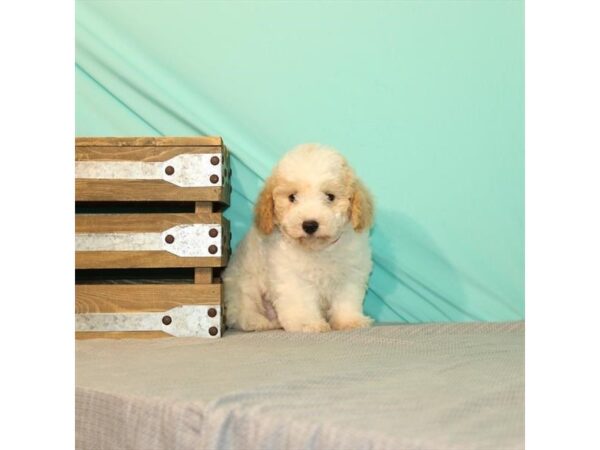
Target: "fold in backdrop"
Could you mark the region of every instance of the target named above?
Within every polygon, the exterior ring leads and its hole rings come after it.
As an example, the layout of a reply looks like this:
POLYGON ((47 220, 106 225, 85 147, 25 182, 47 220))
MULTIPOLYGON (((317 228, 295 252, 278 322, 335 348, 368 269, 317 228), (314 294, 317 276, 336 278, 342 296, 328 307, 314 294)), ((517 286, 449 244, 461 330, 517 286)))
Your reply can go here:
POLYGON ((231 221, 235 246, 250 226, 253 203, 267 174, 285 151, 302 142, 322 142, 340 149, 375 195, 377 207, 376 224, 371 234, 374 265, 364 310, 381 322, 494 321, 524 319, 524 66, 523 3, 519 1, 478 1, 318 2, 80 1, 76 2, 76 129, 78 136, 178 135, 221 135, 233 154, 233 202, 225 214, 231 221))

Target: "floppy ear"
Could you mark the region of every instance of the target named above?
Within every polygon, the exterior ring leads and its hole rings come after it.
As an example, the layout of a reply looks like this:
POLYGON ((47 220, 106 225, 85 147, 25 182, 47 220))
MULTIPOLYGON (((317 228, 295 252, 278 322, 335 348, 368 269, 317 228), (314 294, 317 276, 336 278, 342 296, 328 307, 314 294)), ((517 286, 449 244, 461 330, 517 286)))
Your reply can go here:
POLYGON ((353 194, 351 199, 350 212, 350 217, 353 228, 357 231, 360 232, 371 227, 373 221, 374 209, 373 200, 371 195, 367 189, 360 180, 356 179, 354 185, 355 185, 353 194))
POLYGON ((255 224, 260 231, 265 234, 269 234, 273 231, 274 225, 274 206, 273 191, 275 184, 272 176, 266 182, 259 196, 254 209, 255 216, 254 218, 255 224))

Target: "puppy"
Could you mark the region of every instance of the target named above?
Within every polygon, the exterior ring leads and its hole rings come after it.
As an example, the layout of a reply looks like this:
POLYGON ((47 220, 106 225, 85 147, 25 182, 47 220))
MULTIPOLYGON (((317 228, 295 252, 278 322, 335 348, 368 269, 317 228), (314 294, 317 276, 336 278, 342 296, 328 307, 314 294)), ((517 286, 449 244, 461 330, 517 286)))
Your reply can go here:
POLYGON ((343 157, 333 149, 317 144, 304 144, 293 149, 283 157, 267 180, 255 206, 255 222, 235 252, 223 276, 227 326, 243 330, 264 330, 281 328, 293 332, 323 332, 331 330, 344 330, 369 326, 373 320, 363 314, 362 307, 368 279, 372 266, 368 234, 373 218, 373 202, 370 195, 343 157))

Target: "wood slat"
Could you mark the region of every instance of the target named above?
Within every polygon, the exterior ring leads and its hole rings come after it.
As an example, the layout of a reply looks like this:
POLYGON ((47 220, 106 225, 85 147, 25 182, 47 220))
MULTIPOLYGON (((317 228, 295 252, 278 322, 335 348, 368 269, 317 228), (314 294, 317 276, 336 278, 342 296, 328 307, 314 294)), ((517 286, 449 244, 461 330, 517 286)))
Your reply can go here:
POLYGON ((75 201, 208 201, 229 204, 231 189, 228 185, 224 187, 180 187, 162 180, 129 180, 77 179, 75 183, 75 201))
POLYGON ((161 285, 157 284, 139 285, 97 284, 99 285, 76 285, 75 290, 76 303, 75 308, 75 313, 124 312, 161 312, 180 305, 195 304, 220 305, 222 298, 222 284, 170 284, 161 285))
POLYGON ((76 137, 75 142, 77 146, 166 146, 218 146, 222 145, 222 138, 217 136, 188 136, 186 137, 76 137))
POLYGON ((132 331, 128 332, 75 332, 75 338, 79 340, 82 339, 100 339, 98 338, 107 339, 145 339, 168 338, 174 338, 174 337, 161 331, 132 331))
POLYGON ((204 267, 225 267, 229 258, 227 247, 223 246, 222 251, 223 255, 220 257, 180 257, 164 251, 96 251, 76 252, 75 259, 75 263, 76 269, 131 268, 181 268, 204 267))
POLYGON ((134 232, 161 232, 173 226, 184 224, 223 224, 228 223, 228 220, 219 213, 185 213, 155 214, 152 213, 148 214, 77 214, 75 217, 75 229, 76 233, 89 233, 134 232))
MULTIPOLYGON (((97 146, 76 146, 75 157, 75 161, 129 161, 162 162, 182 154, 207 154, 222 153, 222 147, 194 146, 185 147, 181 146, 176 147, 164 146, 166 147, 150 146, 97 146)), ((227 160, 227 153, 225 152, 223 157, 227 160)))

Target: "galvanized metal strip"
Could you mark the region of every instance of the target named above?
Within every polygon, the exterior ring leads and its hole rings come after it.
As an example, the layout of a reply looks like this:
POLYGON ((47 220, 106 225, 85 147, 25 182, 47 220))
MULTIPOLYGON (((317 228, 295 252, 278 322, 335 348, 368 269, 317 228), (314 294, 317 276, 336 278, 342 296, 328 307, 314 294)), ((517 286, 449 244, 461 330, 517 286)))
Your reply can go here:
POLYGON ((163 232, 143 233, 77 233, 75 239, 75 248, 77 252, 92 251, 165 251, 181 257, 220 257, 222 253, 221 244, 222 228, 220 224, 183 224, 174 226, 163 232), (215 230, 214 235, 211 237, 211 230, 215 230))
POLYGON ((77 233, 75 239, 75 247, 76 251, 162 251, 164 244, 161 233, 77 233))
POLYGON ((162 331, 176 337, 197 337, 218 338, 221 333, 221 311, 220 306, 212 305, 182 305, 163 312, 99 313, 84 313, 76 314, 76 331, 84 332, 91 331, 99 332, 122 331, 162 331), (216 313, 212 318, 208 313, 209 309, 214 309, 216 313))
POLYGON ((222 186, 222 153, 212 153, 208 154, 181 154, 163 162, 127 161, 75 161, 75 179, 103 179, 126 180, 163 180, 181 187, 201 187, 222 186), (216 160, 215 155, 219 161, 215 164, 216 160))
POLYGON ((220 257, 222 253, 221 251, 222 229, 221 225, 215 224, 184 224, 175 226, 163 232, 162 237, 163 242, 167 242, 167 237, 172 235, 174 239, 172 243, 167 245, 164 249, 178 256, 184 257, 205 256, 209 256, 220 257), (210 234, 213 229, 217 231, 213 238, 210 234))

